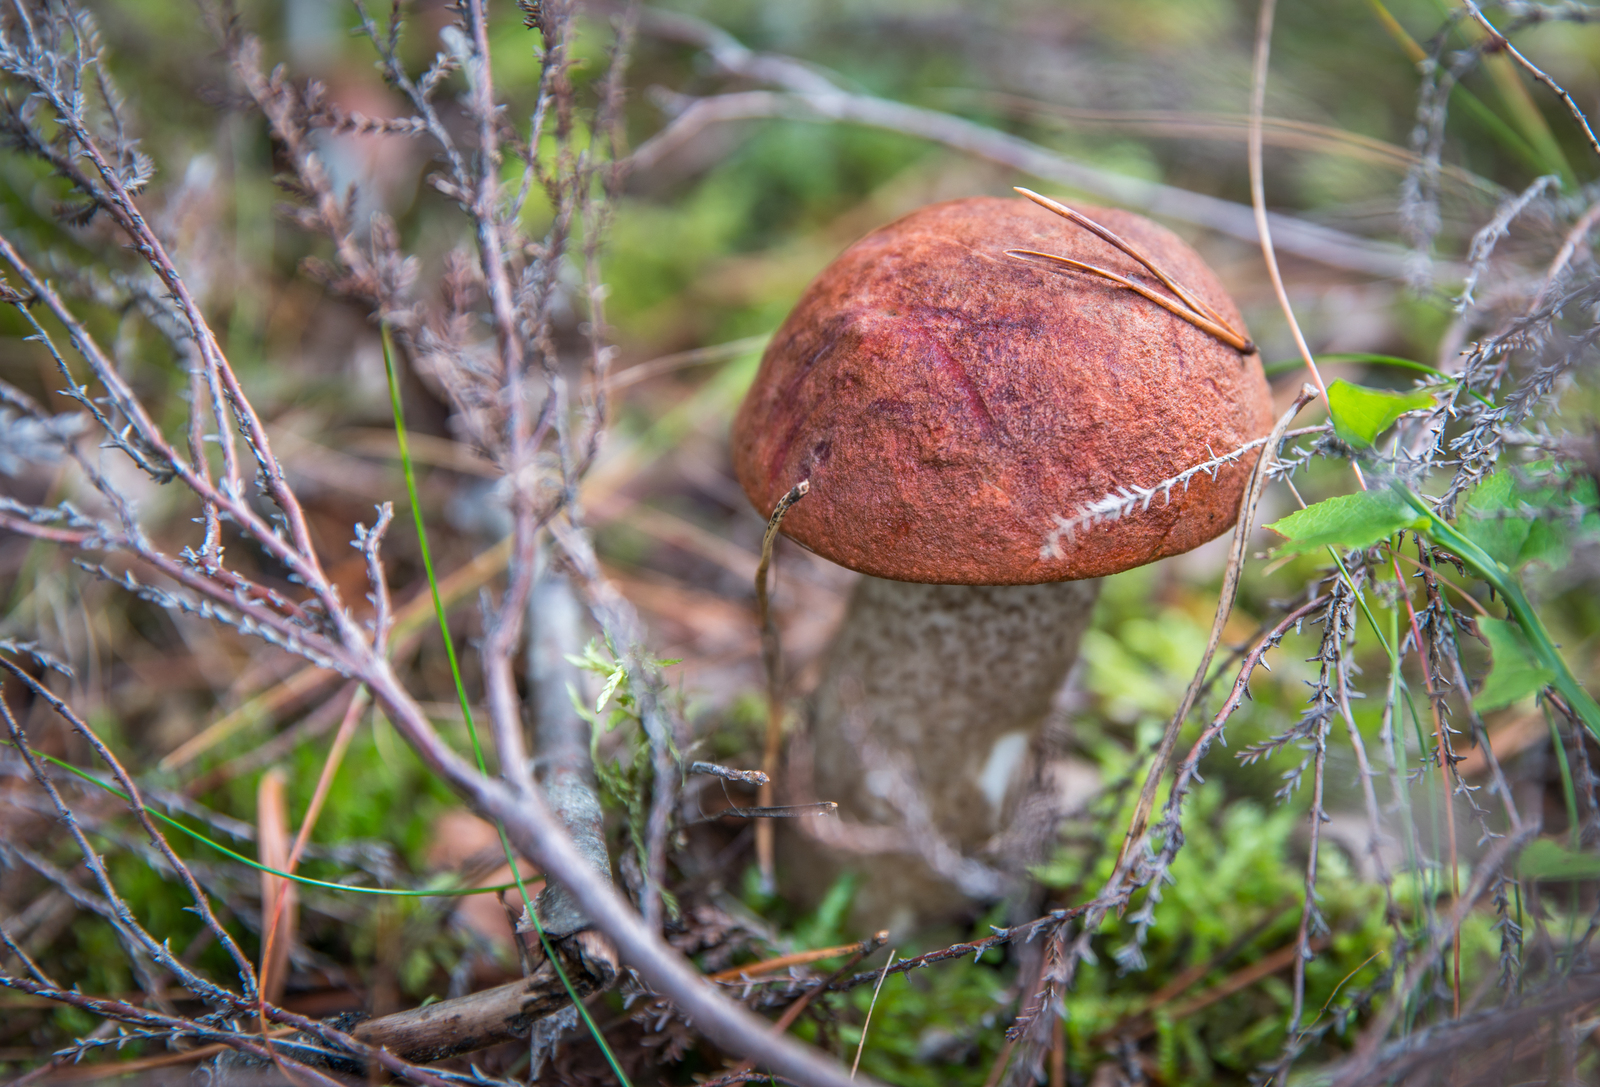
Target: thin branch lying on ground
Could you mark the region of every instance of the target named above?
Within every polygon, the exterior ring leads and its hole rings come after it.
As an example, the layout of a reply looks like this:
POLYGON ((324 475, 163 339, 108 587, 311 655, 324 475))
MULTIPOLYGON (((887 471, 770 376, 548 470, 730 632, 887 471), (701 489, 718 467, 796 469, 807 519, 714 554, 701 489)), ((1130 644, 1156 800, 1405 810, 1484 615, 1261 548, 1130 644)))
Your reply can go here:
MULTIPOLYGON (((1028 141, 954 115, 843 90, 815 70, 791 58, 753 52, 724 31, 690 16, 647 9, 639 28, 646 34, 704 49, 724 73, 782 87, 781 91, 742 91, 695 99, 663 93, 657 97, 673 117, 666 127, 639 146, 628 159, 631 171, 646 172, 708 125, 747 119, 766 118, 865 124, 930 140, 1042 179, 1156 216, 1200 226, 1253 243, 1259 236, 1251 208, 1218 198, 1113 172, 1068 159, 1028 141)), ((1270 216, 1275 241, 1287 252, 1334 267, 1380 277, 1396 276, 1405 266, 1406 254, 1396 248, 1281 215, 1270 216)))
MULTIPOLYGON (((631 167, 642 172, 666 156, 676 142, 711 124, 766 118, 825 123, 850 122, 921 137, 1071 189, 1088 192, 1101 199, 1165 219, 1202 226, 1244 241, 1254 241, 1257 233, 1245 207, 1202 194, 1107 172, 1069 161, 1024 140, 960 118, 894 102, 835 92, 824 95, 749 90, 705 99, 667 100, 666 104, 678 111, 670 127, 635 150, 631 167)), ((1283 250, 1326 265, 1379 278, 1396 276, 1405 258, 1381 243, 1369 242, 1332 229, 1273 214, 1273 228, 1283 250)))

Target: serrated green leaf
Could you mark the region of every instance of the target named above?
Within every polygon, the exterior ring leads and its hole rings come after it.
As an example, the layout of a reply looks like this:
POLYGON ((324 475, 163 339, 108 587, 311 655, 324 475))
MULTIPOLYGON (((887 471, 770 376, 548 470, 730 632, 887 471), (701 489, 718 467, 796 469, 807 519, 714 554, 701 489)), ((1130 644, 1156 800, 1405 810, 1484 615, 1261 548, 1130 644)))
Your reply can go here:
POLYGON ((1368 547, 1403 529, 1419 527, 1423 521, 1401 496, 1387 490, 1359 492, 1329 499, 1293 513, 1266 527, 1286 537, 1287 541, 1279 550, 1285 554, 1295 554, 1331 546, 1344 549, 1368 547))
POLYGON ((1392 425, 1405 412, 1428 408, 1434 405, 1433 393, 1424 389, 1402 392, 1373 389, 1336 379, 1328 387, 1327 395, 1329 411, 1337 436, 1347 444, 1360 448, 1371 446, 1378 435, 1392 425))
POLYGON ((1492 665, 1483 687, 1473 700, 1474 706, 1481 712, 1510 705, 1536 693, 1555 680, 1555 673, 1540 664, 1521 629, 1513 621, 1480 618, 1477 625, 1491 646, 1492 665))
POLYGON ((1592 851, 1577 852, 1569 850, 1550 840, 1541 839, 1533 842, 1523 851, 1516 864, 1518 877, 1526 879, 1562 880, 1592 879, 1600 875, 1600 853, 1592 851))

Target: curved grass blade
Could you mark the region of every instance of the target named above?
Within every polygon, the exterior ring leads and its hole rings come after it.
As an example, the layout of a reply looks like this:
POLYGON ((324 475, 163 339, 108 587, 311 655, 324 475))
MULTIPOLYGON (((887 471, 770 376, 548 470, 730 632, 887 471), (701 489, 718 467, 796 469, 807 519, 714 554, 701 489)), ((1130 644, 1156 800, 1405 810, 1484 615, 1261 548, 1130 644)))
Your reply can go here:
MULTIPOLYGON (((1357 352, 1331 353, 1317 355, 1318 361, 1333 362, 1350 362, 1384 366, 1422 373, 1455 383, 1459 378, 1430 365, 1413 360, 1387 355, 1357 352)), ((1263 368, 1268 378, 1294 372, 1303 367, 1303 361, 1297 358, 1264 363, 1263 368)), ((1487 405, 1492 405, 1492 401, 1475 391, 1468 388, 1467 393, 1487 405)))
MULTIPOLYGON (((518 886, 516 882, 469 888, 447 888, 435 890, 414 890, 362 887, 321 880, 290 873, 265 865, 225 846, 161 812, 147 806, 150 815, 194 840, 258 871, 301 884, 350 893, 394 897, 462 897, 486 893, 496 893, 518 886)), ((33 755, 127 802, 132 799, 122 790, 63 760, 30 748, 33 755)))
POLYGON ((1396 480, 1391 488, 1429 522, 1422 531, 1444 545, 1502 594, 1513 617, 1528 639, 1531 649, 1541 664, 1553 673, 1552 686, 1562 695, 1573 712, 1596 738, 1600 740, 1600 706, 1577 679, 1557 648, 1547 628, 1526 596, 1516 575, 1440 516, 1413 491, 1396 480))
MULTIPOLYGON (((423 512, 418 498, 413 461, 410 454, 390 329, 385 322, 380 327, 383 354, 396 432, 396 438, 423 561, 460 706, 471 741, 478 770, 487 776, 486 762, 459 665, 431 558, 423 512)), ((581 1016, 622 1087, 632 1086, 616 1057, 575 989, 540 922, 503 826, 497 822, 496 827, 507 862, 515 878, 515 883, 548 960, 554 968, 570 1000, 581 1016)))

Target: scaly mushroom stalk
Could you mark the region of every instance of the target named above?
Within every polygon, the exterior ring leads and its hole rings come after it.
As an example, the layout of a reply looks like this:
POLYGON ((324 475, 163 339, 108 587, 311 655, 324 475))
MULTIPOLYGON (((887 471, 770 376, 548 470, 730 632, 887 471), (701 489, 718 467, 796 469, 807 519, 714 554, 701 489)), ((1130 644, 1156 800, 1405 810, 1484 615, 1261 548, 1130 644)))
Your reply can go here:
MULTIPOLYGON (((829 651, 813 705, 809 743, 813 792, 841 804, 841 817, 861 823, 900 828, 903 852, 854 860, 870 875, 858 889, 855 913, 865 922, 902 932, 919 921, 1002 892, 987 867, 961 872, 960 858, 974 856, 998 830, 1027 749, 1075 659, 1098 593, 1099 580, 1004 586, 933 585, 865 577, 855 586, 844 622, 829 651), (907 810, 908 788, 926 804, 926 822, 907 810), (959 855, 929 859, 947 843, 959 855)), ((802 843, 788 851, 789 882, 825 888, 840 859, 802 843)), ((826 844, 829 826, 816 826, 826 844)))
POLYGON ((747 494, 766 513, 797 481, 810 480, 810 493, 783 520, 782 531, 823 556, 866 574, 826 663, 809 720, 814 790, 856 821, 941 840, 896 860, 873 858, 857 915, 879 927, 894 910, 901 924, 936 918, 958 900, 960 861, 998 830, 1009 774, 1073 661, 1094 602, 1094 579, 1188 550, 1231 528, 1254 457, 1243 456, 1117 520, 1048 541, 1064 519, 1102 498, 1158 483, 1265 434, 1273 421, 1267 384, 1236 308, 1201 258, 1169 232, 1131 213, 1085 208, 1089 220, 1035 196, 1037 203, 979 197, 927 207, 868 236, 847 250, 812 283, 770 345, 733 429, 734 464, 747 494), (921 798, 907 796, 897 777, 913 780, 921 798))

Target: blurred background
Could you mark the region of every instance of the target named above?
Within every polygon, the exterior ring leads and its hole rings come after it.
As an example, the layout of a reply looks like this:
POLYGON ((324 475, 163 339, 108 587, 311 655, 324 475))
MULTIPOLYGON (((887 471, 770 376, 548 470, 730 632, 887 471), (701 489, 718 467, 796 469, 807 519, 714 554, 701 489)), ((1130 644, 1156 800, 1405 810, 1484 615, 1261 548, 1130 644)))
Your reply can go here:
MULTIPOLYGON (((808 281, 855 238, 928 202, 1029 186, 1061 199, 1127 207, 1158 219, 1203 253, 1241 307, 1284 406, 1305 380, 1251 227, 1246 137, 1256 6, 1223 0, 973 4, 706 0, 645 8, 629 70, 625 136, 634 158, 602 248, 614 422, 582 495, 606 573, 641 612, 704 758, 758 766, 766 713, 752 585, 764 523, 732 479, 727 428, 766 342, 808 281)), ((1460 349, 1517 307, 1594 193, 1595 155, 1559 101, 1496 50, 1464 70, 1434 146, 1417 58, 1435 52, 1446 66, 1485 35, 1445 0, 1339 0, 1278 11, 1266 99, 1264 181, 1289 298, 1315 354, 1395 356, 1450 370, 1460 349), (1506 201, 1549 174, 1545 200, 1514 221, 1476 287, 1477 306, 1457 312, 1472 237, 1506 201)), ((280 213, 282 160, 188 0, 91 3, 154 175, 145 208, 174 247, 258 408, 352 600, 364 592, 362 557, 342 542, 378 501, 404 499, 380 341, 366 311, 307 274, 327 246, 280 213)), ((1145 947, 1123 957, 1117 931, 1068 997, 1060 1082, 1241 1083, 1281 1050, 1308 837, 1305 793, 1274 799, 1299 750, 1243 766, 1231 752, 1280 730, 1300 712, 1320 632, 1291 633, 1207 766, 1181 855, 1145 947)), ((290 809, 302 811, 339 718, 338 679, 280 651, 142 601, 79 570, 67 550, 0 533, 0 634, 36 639, 75 666, 70 699, 193 824, 253 855, 261 775, 285 771, 290 809)), ((1227 553, 1224 542, 1110 580, 1049 732, 1044 776, 1074 814, 1039 878, 1033 915, 1093 891, 1125 822, 1127 782, 1175 707, 1205 644, 1227 553)), ((495 897, 379 904, 307 889, 284 1003, 309 1014, 389 1011, 519 974, 504 910, 495 897)), ((306 873, 417 886, 455 872, 485 885, 504 879, 493 831, 464 812, 378 716, 358 734, 317 830, 306 873)), ((1319 958, 1308 967, 1308 1009, 1338 1022, 1303 1057, 1308 1068, 1342 1055, 1371 1008, 1359 1000, 1392 964, 1391 901, 1425 916, 1444 890, 1435 867, 1404 865, 1391 900, 1373 877, 1353 756, 1341 745, 1330 751, 1319 958)), ((889 981, 880 994, 861 1068, 894 1084, 986 1083, 1019 998, 1016 952, 996 951, 889 981)), ((847 928, 850 877, 805 909, 759 887, 748 827, 717 820, 689 827, 675 843, 680 944, 706 968, 862 938, 847 928)), ((456 429, 435 374, 404 374, 405 403, 436 560, 470 662, 478 591, 501 571, 495 473, 456 429)), ((463 220, 428 180, 435 154, 426 138, 322 132, 319 152, 336 178, 355 185, 357 220, 385 211, 418 261, 418 295, 434 298, 463 220)), ((341 109, 379 119, 405 114, 344 4, 239 2, 236 17, 296 79, 318 78, 341 109)), ((134 268, 102 220, 62 230, 63 189, 32 159, 0 154, 0 227, 85 298, 134 268)), ((91 993, 137 988, 98 919, 11 857, 0 901, 11 937, 91 993)), ((805 695, 855 576, 780 540, 774 608, 797 697, 805 695)), ((113 799, 83 794, 121 886, 145 923, 198 963, 219 955, 113 799)), ((396 659, 446 731, 466 743, 412 532, 396 528, 385 547, 401 621, 396 659)), ((1563 836, 1590 810, 1564 801, 1557 764, 1594 746, 1554 747, 1542 714, 1528 700, 1486 721, 1520 803, 1563 836)), ((632 1017, 618 1000, 600 1015, 636 1082, 686 1083, 722 1064, 689 1030, 632 1017)), ((1570 567, 1540 575, 1541 606, 1581 679, 1592 674, 1599 619, 1594 552, 1580 548, 1570 567)), ((137 312, 84 307, 84 316, 151 404, 180 404, 187 380, 137 312)), ((1553 21, 1518 31, 1515 43, 1587 109, 1600 101, 1600 26, 1553 21)), ((98 1023, 79 1012, 0 993, 0 1068, 19 1073, 98 1023)), ((1251 562, 1224 647, 1249 641, 1319 569, 1308 557, 1251 562)), ((509 123, 525 130, 538 65, 517 7, 495 5, 494 72, 509 123)), ((62 408, 54 363, 12 314, 0 319, 0 378, 62 408)), ((46 852, 51 823, 13 758, 0 785, 0 838, 46 852)), ((1463 928, 1464 987, 1475 1008, 1494 1005, 1500 940, 1487 908, 1463 928)), ((26 502, 94 499, 66 465, 0 464, 0 489, 26 502)), ((858 990, 805 1016, 795 1031, 847 1056, 855 1050, 869 994, 858 990)), ((257 876, 196 846, 196 860, 245 933, 260 929, 257 876)), ((1436 776, 1415 786, 1426 843, 1455 817, 1468 858, 1485 847, 1466 800, 1443 813, 1436 776)), ((578 81, 601 78, 621 5, 587 4, 578 81)), ((430 0, 407 5, 407 62, 425 68, 452 13, 430 0)), ((1593 444, 1593 373, 1578 373, 1546 420, 1593 444)), ((1552 930, 1587 923, 1595 884, 1581 871, 1540 907, 1552 930)), ((575 1033, 555 1050, 557 1082, 610 1082, 593 1044, 575 1033)), ((126 493, 178 537, 193 511, 130 470, 126 493)), ((1374 689, 1355 717, 1375 740, 1387 657, 1371 637, 1357 647, 1374 689)), ((1410 388, 1413 373, 1335 357, 1323 373, 1377 387, 1410 388)), ((1349 489, 1347 465, 1315 462, 1295 477, 1306 502, 1349 489)), ((41 709, 30 723, 46 751, 83 765, 89 754, 41 709)), ((686 814, 753 802, 753 790, 694 782, 686 814)), ((157 1045, 124 1049, 153 1078, 188 1074, 157 1045)), ((998 908, 901 956, 1017 920, 998 908)), ((495 1074, 527 1074, 526 1046, 482 1058, 495 1074)), ((549 206, 534 189, 523 213, 530 236, 548 230, 549 206)), ((1576 1077, 1598 1074, 1592 1027, 1569 1066, 1576 1077)), ((1294 508, 1281 486, 1264 500, 1263 525, 1294 508)), ((47 1082, 117 1074, 84 1064, 47 1082)), ((572 301, 573 374, 585 311, 572 301)), ((1462 775, 1481 785, 1486 765, 1469 754, 1462 775)), ((610 735, 601 753, 626 758, 626 740, 610 735)))

